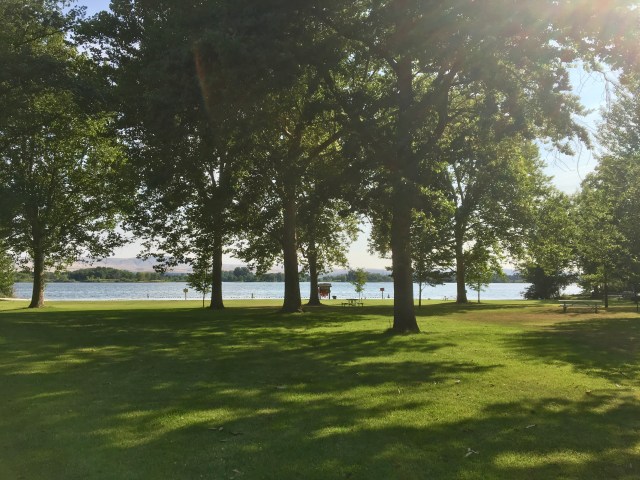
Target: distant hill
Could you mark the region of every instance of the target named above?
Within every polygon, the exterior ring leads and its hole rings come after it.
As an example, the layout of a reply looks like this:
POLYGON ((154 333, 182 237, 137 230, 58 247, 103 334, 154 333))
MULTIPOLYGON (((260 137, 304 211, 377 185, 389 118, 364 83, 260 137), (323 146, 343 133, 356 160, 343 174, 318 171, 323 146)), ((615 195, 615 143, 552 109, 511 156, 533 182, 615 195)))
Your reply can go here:
MULTIPOLYGON (((67 270, 73 271, 83 269, 89 266, 100 266, 107 267, 134 272, 154 272, 153 266, 158 262, 152 259, 144 260, 137 258, 117 258, 107 258, 102 260, 89 263, 81 261, 73 263, 67 270)), ((193 272, 191 266, 187 265, 180 265, 172 269, 170 273, 184 274, 193 272)), ((223 270, 232 270, 243 265, 241 264, 223 264, 223 270)))
MULTIPOLYGON (((114 257, 88 263, 81 261, 73 263, 67 270, 72 271, 83 269, 92 266, 98 266, 109 267, 132 272, 154 272, 153 267, 157 262, 152 259, 144 260, 137 258, 120 258, 114 257)), ((170 273, 192 273, 192 268, 187 265, 180 265, 172 269, 170 273)), ((230 263, 228 264, 223 264, 223 270, 227 271, 231 271, 238 267, 246 266, 241 263, 230 263)), ((388 275, 388 271, 384 269, 368 269, 367 267, 366 272, 388 275)), ((332 275, 343 275, 347 273, 349 269, 337 269, 332 272, 332 275)), ((272 273, 283 272, 283 268, 276 266, 268 272, 272 273)))
MULTIPOLYGON (((154 272, 153 266, 158 262, 152 259, 144 260, 137 258, 107 258, 99 261, 88 262, 82 261, 75 262, 66 270, 73 271, 87 268, 90 266, 101 267, 107 267, 134 272, 154 272)), ((173 270, 177 273, 189 273, 192 271, 191 267, 184 265, 180 265, 173 270)))

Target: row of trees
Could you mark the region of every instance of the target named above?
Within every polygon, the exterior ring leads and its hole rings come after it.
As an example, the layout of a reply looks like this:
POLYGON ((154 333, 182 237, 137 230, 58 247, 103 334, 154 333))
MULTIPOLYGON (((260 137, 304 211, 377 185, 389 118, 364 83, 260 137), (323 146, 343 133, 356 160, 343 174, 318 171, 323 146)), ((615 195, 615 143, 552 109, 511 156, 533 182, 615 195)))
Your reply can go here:
POLYGON ((548 197, 543 204, 529 249, 530 257, 525 266, 525 279, 534 283, 527 293, 530 298, 549 298, 557 294, 563 286, 578 279, 584 290, 603 299, 608 307, 608 293, 625 291, 636 293, 640 290, 640 190, 637 180, 640 170, 640 101, 635 95, 639 86, 637 78, 629 77, 617 92, 617 100, 605 114, 597 136, 602 149, 597 168, 584 179, 580 192, 571 197, 559 194, 548 197))
POLYGON ((48 0, 5 1, 0 8, 2 59, 2 88, 0 189, 3 201, 1 231, 12 252, 25 255, 36 273, 31 307, 43 304, 41 276, 47 267, 61 265, 82 254, 100 256, 124 241, 114 228, 117 222, 146 241, 146 254, 157 256, 167 268, 179 262, 192 264, 196 276, 212 286, 211 308, 221 308, 222 254, 230 250, 261 272, 276 262, 284 264, 285 288, 283 311, 292 312, 302 309, 298 272, 305 269, 311 276, 310 304, 318 303, 317 277, 335 265, 345 264, 346 245, 356 237, 359 219, 366 216, 373 225, 372 248, 391 257, 394 286, 394 331, 418 332, 413 305, 413 274, 427 284, 441 270, 455 267, 459 302, 466 302, 467 275, 482 279, 506 255, 522 257, 534 216, 551 192, 534 141, 545 141, 567 154, 574 139, 588 143, 588 135, 574 118, 584 112, 570 88, 568 68, 578 62, 598 71, 602 65, 632 71, 638 43, 635 2, 618 0, 606 3, 545 0, 462 2, 303 0, 135 2, 131 0, 112 0, 110 10, 85 21, 77 11, 48 0))
MULTIPOLYGON (((139 282, 176 281, 184 281, 186 276, 176 276, 175 280, 171 277, 154 272, 135 272, 107 267, 91 267, 70 271, 48 272, 44 275, 47 282, 139 282)), ((18 281, 32 281, 32 276, 27 273, 21 272, 17 275, 18 281)))

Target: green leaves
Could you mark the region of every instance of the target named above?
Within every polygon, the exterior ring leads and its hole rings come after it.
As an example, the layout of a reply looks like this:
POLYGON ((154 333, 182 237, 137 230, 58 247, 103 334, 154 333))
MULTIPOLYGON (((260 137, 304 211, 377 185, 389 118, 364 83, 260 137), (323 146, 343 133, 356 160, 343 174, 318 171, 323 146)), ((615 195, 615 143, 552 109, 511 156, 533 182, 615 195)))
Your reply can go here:
MULTIPOLYGON (((60 268, 81 256, 98 257, 105 256, 123 241, 115 231, 122 197, 127 193, 121 180, 122 150, 113 135, 112 125, 113 115, 104 110, 100 100, 100 82, 93 64, 66 40, 64 30, 75 21, 76 11, 65 14, 47 2, 30 2, 27 10, 2 18, 9 32, 25 34, 26 39, 15 36, 3 52, 12 57, 22 70, 10 72, 9 77, 0 79, 0 98, 4 107, 0 116, 0 189, 8 209, 3 211, 0 228, 12 251, 27 261, 33 261, 37 279, 42 279, 43 268, 60 268)), ((34 283, 34 306, 42 305, 42 284, 34 283)), ((15 2, 9 2, 1 7, 11 10, 15 2)))
POLYGON ((3 241, 0 241, 0 297, 13 297, 13 286, 15 279, 15 269, 13 259, 9 253, 3 241))
POLYGON ((578 221, 578 213, 574 204, 568 196, 554 189, 550 188, 543 197, 537 199, 532 205, 532 223, 528 229, 525 238, 524 253, 521 257, 521 270, 525 279, 533 285, 525 291, 525 297, 533 299, 546 299, 558 297, 562 289, 572 282, 575 278, 576 257, 579 237, 578 221))

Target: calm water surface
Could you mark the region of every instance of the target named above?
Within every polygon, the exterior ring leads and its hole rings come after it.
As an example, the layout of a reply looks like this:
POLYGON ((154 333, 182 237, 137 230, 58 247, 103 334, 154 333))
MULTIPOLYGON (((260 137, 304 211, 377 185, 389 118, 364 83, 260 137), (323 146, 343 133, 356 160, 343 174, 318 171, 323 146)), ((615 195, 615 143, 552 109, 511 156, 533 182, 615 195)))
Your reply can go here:
MULTIPOLYGON (((157 283, 51 283, 46 285, 45 298, 49 300, 139 300, 154 299, 161 300, 184 299, 183 289, 188 288, 187 298, 193 300, 202 298, 199 293, 180 282, 161 282, 157 283)), ((281 299, 284 294, 284 282, 224 282, 223 287, 223 299, 281 299)), ((522 299, 522 293, 529 284, 494 283, 481 293, 481 299, 490 300, 501 300, 522 299)), ((453 299, 456 294, 456 286, 453 282, 438 286, 425 288, 422 297, 426 299, 453 299)), ((391 282, 379 283, 366 283, 363 298, 381 298, 382 293, 379 289, 384 288, 384 298, 393 298, 393 286, 391 282)), ((332 294, 340 298, 351 298, 356 296, 353 285, 345 282, 332 282, 332 294)), ((15 283, 16 298, 31 298, 32 283, 15 283)), ((309 282, 301 282, 301 292, 303 297, 308 298, 309 292, 309 282)), ((566 293, 579 293, 578 286, 570 286, 566 293)), ((468 294, 470 301, 476 298, 477 293, 469 288, 468 294)), ((414 297, 418 299, 418 286, 414 284, 414 297)))

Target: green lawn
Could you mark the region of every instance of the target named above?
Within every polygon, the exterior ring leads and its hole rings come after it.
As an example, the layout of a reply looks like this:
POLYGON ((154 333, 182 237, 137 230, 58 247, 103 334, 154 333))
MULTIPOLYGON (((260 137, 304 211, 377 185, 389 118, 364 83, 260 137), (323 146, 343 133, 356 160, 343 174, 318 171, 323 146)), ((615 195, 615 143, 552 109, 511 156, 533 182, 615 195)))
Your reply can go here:
POLYGON ((200 309, 197 302, 50 303, 43 311, 30 311, 21 302, 0 302, 0 479, 495 479, 640 479, 640 316, 633 309, 594 313, 581 309, 563 315, 558 305, 521 302, 499 302, 464 307, 432 302, 420 310, 421 335, 393 336, 384 333, 390 322, 391 304, 369 302, 364 308, 322 307, 301 315, 278 315, 276 302, 230 302, 224 314, 200 309))

